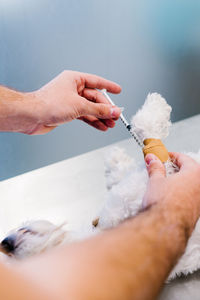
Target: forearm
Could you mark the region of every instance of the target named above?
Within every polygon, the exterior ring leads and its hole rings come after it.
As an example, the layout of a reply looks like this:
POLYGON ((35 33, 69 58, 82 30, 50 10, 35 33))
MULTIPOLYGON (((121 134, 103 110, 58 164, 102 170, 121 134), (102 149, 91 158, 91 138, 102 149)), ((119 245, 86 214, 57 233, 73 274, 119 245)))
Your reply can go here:
POLYGON ((142 213, 135 218, 127 221, 116 229, 112 229, 86 241, 72 245, 40 257, 24 264, 22 268, 25 275, 38 280, 38 284, 42 287, 46 286, 60 299, 79 299, 83 300, 96 299, 122 300, 135 299, 154 299, 159 292, 162 285, 186 245, 187 233, 180 218, 177 218, 176 214, 163 206, 155 205, 147 211, 142 213), (40 269, 40 273, 38 275, 38 269, 40 269))
MULTIPOLYGON (((37 103, 33 97, 31 93, 24 93, 10 89, 4 86, 0 86, 0 131, 22 132, 27 133, 33 131, 33 121, 36 107, 37 103)), ((37 122, 35 122, 34 126, 37 126, 37 122)))

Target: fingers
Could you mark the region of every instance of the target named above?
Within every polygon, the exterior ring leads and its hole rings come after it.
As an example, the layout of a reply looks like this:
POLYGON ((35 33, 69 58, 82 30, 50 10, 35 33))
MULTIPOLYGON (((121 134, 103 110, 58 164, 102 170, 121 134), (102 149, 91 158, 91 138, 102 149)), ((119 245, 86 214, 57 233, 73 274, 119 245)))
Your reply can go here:
POLYGON ((166 177, 165 168, 162 162, 153 154, 147 154, 145 158, 145 161, 149 177, 150 178, 148 183, 147 190, 143 199, 142 206, 144 208, 148 205, 155 203, 160 200, 158 197, 158 189, 162 187, 164 177, 165 179, 165 175, 166 177))
POLYGON ((107 131, 108 127, 111 127, 106 124, 107 123, 102 122, 107 120, 102 120, 102 121, 96 118, 97 117, 89 116, 84 116, 86 117, 82 117, 78 118, 78 119, 83 121, 93 127, 99 130, 103 131, 107 131))
MULTIPOLYGON (((101 92, 95 89, 93 89, 85 88, 83 91, 82 96, 89 100, 90 101, 97 103, 110 104, 109 102, 101 92)), ((113 128, 115 125, 115 121, 112 119, 103 119, 105 120, 100 120, 108 127, 113 128)))
POLYGON ((93 89, 85 88, 83 91, 82 96, 89 100, 93 102, 98 103, 110 104, 110 103, 103 94, 99 91, 95 89, 93 89))
POLYGON ((100 119, 102 123, 103 122, 107 127, 111 128, 115 127, 115 121, 111 119, 104 119, 106 120, 100 119))
POLYGON ((101 89, 105 89, 109 92, 112 93, 116 93, 116 94, 121 92, 121 87, 117 84, 111 81, 105 79, 101 77, 94 75, 85 73, 81 73, 80 72, 81 76, 85 82, 85 87, 87 88, 91 88, 96 89, 94 88, 101 89))
POLYGON ((181 153, 173 152, 171 152, 169 153, 170 157, 175 164, 181 169, 189 167, 192 165, 195 165, 196 163, 193 159, 186 155, 181 153))
POLYGON ((84 98, 82 98, 81 105, 79 108, 79 112, 80 116, 81 117, 89 115, 93 116, 99 119, 118 119, 121 113, 121 109, 119 107, 113 106, 109 104, 97 103, 90 102, 88 101, 84 98))
POLYGON ((147 154, 145 158, 145 161, 148 173, 150 178, 161 178, 166 176, 166 173, 164 165, 154 154, 147 154))

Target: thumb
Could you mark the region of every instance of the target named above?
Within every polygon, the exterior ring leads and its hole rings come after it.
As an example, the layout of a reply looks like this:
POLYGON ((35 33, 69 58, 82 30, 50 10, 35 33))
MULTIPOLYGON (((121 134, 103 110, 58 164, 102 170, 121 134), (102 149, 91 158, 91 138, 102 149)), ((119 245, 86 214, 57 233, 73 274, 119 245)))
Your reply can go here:
POLYGON ((82 111, 82 116, 85 115, 91 115, 97 117, 95 118, 104 119, 118 119, 121 113, 121 109, 118 107, 107 104, 97 103, 87 102, 87 105, 84 105, 84 107, 82 111))
POLYGON ((148 173, 150 178, 155 177, 165 177, 166 175, 166 173, 164 165, 160 160, 158 157, 153 154, 150 153, 145 156, 145 161, 148 173))

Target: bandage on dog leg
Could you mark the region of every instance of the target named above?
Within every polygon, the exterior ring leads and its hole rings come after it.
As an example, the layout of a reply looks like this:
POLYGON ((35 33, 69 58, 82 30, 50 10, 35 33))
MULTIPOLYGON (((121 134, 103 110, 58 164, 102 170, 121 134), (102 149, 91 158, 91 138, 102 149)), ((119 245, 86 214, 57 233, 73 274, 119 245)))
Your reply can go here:
POLYGON ((149 139, 145 139, 143 143, 144 143, 143 151, 144 157, 148 154, 151 153, 157 156, 163 163, 167 161, 169 159, 169 155, 167 150, 166 148, 160 139, 155 139, 151 138, 149 139))

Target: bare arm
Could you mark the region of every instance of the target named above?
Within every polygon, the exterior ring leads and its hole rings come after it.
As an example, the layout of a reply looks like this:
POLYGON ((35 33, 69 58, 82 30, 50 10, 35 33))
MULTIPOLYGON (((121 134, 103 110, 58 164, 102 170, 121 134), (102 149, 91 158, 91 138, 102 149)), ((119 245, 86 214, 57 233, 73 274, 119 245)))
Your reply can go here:
POLYGON ((121 110, 117 107, 111 106, 102 94, 95 89, 106 89, 112 93, 118 93, 122 90, 119 85, 98 76, 79 72, 69 71, 65 71, 40 89, 36 91, 28 93, 24 93, 0 86, 0 131, 9 131, 20 132, 28 134, 41 134, 49 132, 57 126, 75 119, 79 119, 100 130, 104 131, 115 126, 115 120, 119 117, 121 110))
POLYGON ((160 207, 155 206, 140 215, 134 220, 129 220, 118 228, 107 232, 90 240, 67 247, 55 252, 28 262, 24 265, 23 269, 24 275, 28 276, 37 281, 41 289, 46 286, 48 291, 56 298, 61 299, 78 299, 82 300, 105 299, 113 300, 144 299, 154 299, 159 292, 163 283, 179 256, 183 251, 186 244, 187 237, 186 230, 176 222, 172 223, 172 218, 176 216, 172 212, 168 214, 164 213, 167 207, 158 206, 160 207))
POLYGON ((90 239, 30 260, 22 264, 19 268, 24 276, 30 279, 43 290, 46 288, 46 292, 51 294, 53 299, 79 299, 83 300, 96 299, 124 300, 133 299, 155 299, 170 271, 184 250, 188 238, 199 215, 200 207, 200 185, 199 180, 200 166, 187 156, 177 154, 173 155, 180 167, 180 172, 168 178, 165 177, 163 165, 153 155, 146 157, 150 179, 147 193, 143 203, 147 209, 136 217, 125 222, 117 228, 110 230, 90 239))

